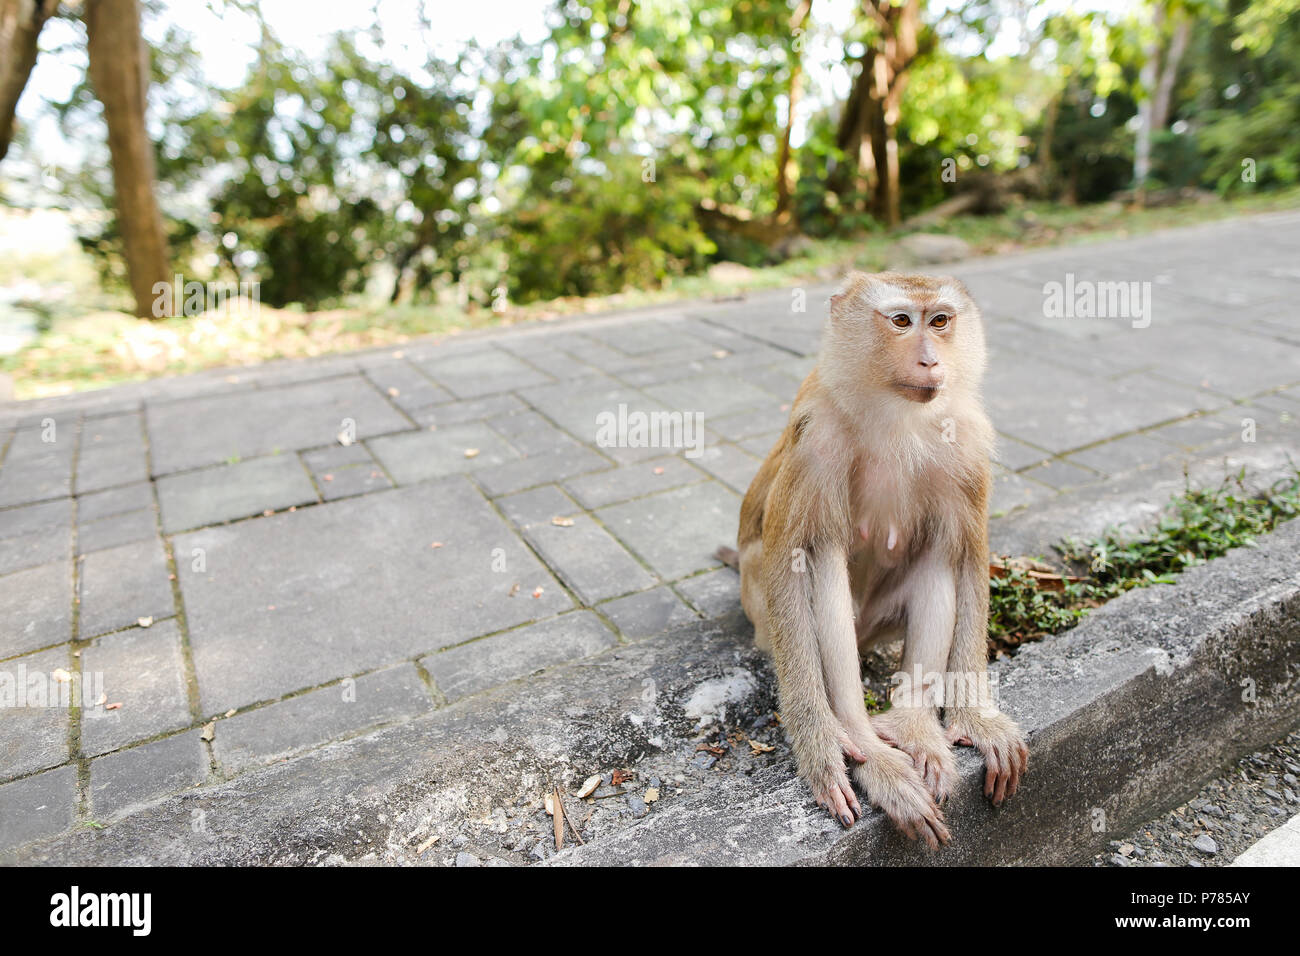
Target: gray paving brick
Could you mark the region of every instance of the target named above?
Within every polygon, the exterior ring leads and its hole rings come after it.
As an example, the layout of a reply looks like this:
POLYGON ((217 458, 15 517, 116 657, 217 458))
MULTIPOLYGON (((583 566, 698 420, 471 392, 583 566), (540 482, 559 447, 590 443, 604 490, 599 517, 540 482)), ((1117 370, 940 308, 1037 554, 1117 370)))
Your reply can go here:
POLYGON ((453 701, 495 685, 526 676, 547 667, 593 655, 617 643, 615 635, 592 612, 582 611, 519 629, 491 636, 420 659, 441 692, 453 701))
POLYGON ((533 455, 519 460, 487 467, 475 473, 475 479, 489 495, 496 496, 520 490, 543 483, 549 483, 607 468, 609 464, 608 460, 585 446, 572 443, 551 452, 533 455))
POLYGON ((1170 445, 1143 434, 1136 434, 1104 443, 1088 449, 1070 454, 1069 460, 1108 475, 1121 474, 1157 463, 1171 454, 1170 445))
POLYGON ((554 517, 566 517, 580 513, 581 507, 554 485, 547 485, 499 498, 496 502, 503 512, 519 528, 537 523, 549 523, 554 517))
POLYGON ((590 517, 582 515, 574 518, 571 526, 558 526, 548 521, 535 523, 525 528, 524 535, 555 573, 588 605, 619 595, 641 590, 654 584, 655 580, 623 547, 590 517))
POLYGON ((474 398, 498 392, 506 392, 533 385, 544 384, 551 380, 548 376, 505 351, 490 347, 477 350, 462 351, 442 357, 416 361, 434 380, 460 398, 474 398))
POLYGON ((1039 482, 1027 479, 1000 466, 993 466, 993 484, 991 492, 989 509, 992 516, 997 516, 1051 497, 1057 493, 1054 489, 1039 482))
POLYGON ((740 609, 739 574, 729 568, 725 567, 683 580, 676 587, 706 618, 715 618, 740 609))
POLYGON ((507 393, 500 393, 477 399, 447 403, 417 410, 411 414, 417 423, 427 428, 431 426, 438 428, 475 421, 485 420, 504 414, 525 410, 527 406, 515 395, 507 393))
POLYGON ((315 502, 318 498, 309 476, 296 455, 284 454, 158 478, 156 485, 164 532, 171 533, 228 521, 315 502))
POLYGON ((705 416, 706 424, 714 418, 723 418, 738 412, 759 407, 781 406, 781 398, 751 384, 739 376, 722 373, 707 373, 684 380, 649 386, 643 389, 645 393, 671 409, 692 413, 699 412, 705 416))
POLYGON ((1030 445, 1008 436, 998 435, 993 456, 993 460, 1013 471, 1039 463, 1052 456, 1050 451, 1030 445))
POLYGON ((522 455, 529 456, 543 454, 559 447, 566 447, 574 444, 573 439, 558 429, 537 412, 529 411, 521 411, 495 416, 488 420, 488 424, 501 435, 522 455))
POLYGON ((175 735, 97 758, 90 763, 90 781, 91 813, 98 820, 108 820, 158 798, 184 790, 204 782, 208 774, 209 760, 198 730, 175 735))
POLYGON ((393 483, 363 445, 359 444, 345 447, 340 446, 303 453, 303 459, 313 476, 323 498, 328 501, 391 488, 393 483))
POLYGON ((87 420, 82 427, 75 486, 78 494, 142 481, 148 478, 147 460, 140 414, 129 414, 87 420))
POLYGON ((346 419, 354 422, 357 440, 412 427, 409 422, 370 383, 357 375, 273 389, 243 391, 149 406, 146 415, 155 476, 226 462, 234 458, 249 459, 268 454, 323 446, 335 443, 346 419))
POLYGON ((1045 463, 1019 473, 1025 478, 1040 482, 1058 489, 1074 488, 1098 482, 1103 478, 1092 470, 1075 465, 1061 459, 1052 459, 1045 463))
POLYGON ((704 474, 680 457, 665 457, 630 464, 566 480, 563 485, 584 507, 592 509, 669 489, 705 479, 704 474))
POLYGON ((60 681, 53 675, 60 670, 70 678, 72 669, 70 654, 66 646, 0 662, 0 781, 62 764, 68 760, 69 707, 75 702, 80 704, 80 682, 60 681))
POLYGON ((86 755, 100 754, 158 734, 183 728, 191 723, 186 686, 180 633, 174 619, 156 622, 148 628, 137 627, 100 637, 81 652, 82 680, 91 683, 101 673, 106 704, 89 707, 84 711, 81 726, 81 751, 86 755), (113 703, 121 703, 119 708, 108 710, 113 703))
POLYGON ((82 554, 144 540, 154 537, 157 532, 157 521, 152 507, 146 509, 118 514, 90 522, 79 524, 77 538, 77 552, 82 554))
POLYGON ((84 555, 81 559, 79 637, 85 639, 133 624, 141 617, 166 618, 175 613, 168 567, 162 541, 156 537, 84 555))
POLYGON ((770 433, 743 440, 737 445, 761 461, 767 458, 781 437, 781 433, 770 433))
POLYGON ((646 591, 609 601, 600 605, 598 609, 609 618, 625 637, 633 640, 651 636, 698 619, 695 613, 688 607, 666 586, 659 586, 646 591))
POLYGON ((707 419, 707 428, 713 433, 723 438, 734 441, 761 435, 780 433, 787 425, 790 413, 789 406, 772 399, 759 407, 733 414, 707 419))
POLYGON ((153 490, 151 484, 145 481, 81 495, 77 499, 77 519, 83 523, 118 514, 153 507, 153 490))
POLYGON ((721 442, 706 447, 702 455, 694 461, 696 465, 713 475, 743 496, 762 464, 762 460, 729 443, 721 442))
POLYGON ((178 536, 174 541, 203 713, 218 713, 394 663, 483 634, 548 616, 573 606, 558 584, 474 488, 461 477, 349 499, 299 511, 178 536), (207 567, 200 572, 184 557, 201 547, 207 567), (529 597, 540 585, 542 597, 529 597))
POLYGON ((0 510, 0 540, 11 537, 24 535, 34 532, 42 532, 61 525, 70 528, 72 521, 72 498, 63 498, 44 502, 0 510))
POLYGON ((77 771, 74 766, 69 765, 0 785, 0 850, 12 848, 59 833, 71 827, 75 819, 77 771))
POLYGON ((485 423, 471 423, 377 438, 366 444, 400 486, 445 476, 477 471, 519 459, 519 455, 485 423), (466 452, 478 450, 472 458, 466 452))
POLYGON ((451 393, 435 384, 405 360, 388 359, 380 361, 362 361, 363 373, 398 407, 408 412, 432 405, 451 401, 454 397, 451 393))
POLYGON ((1149 438, 1181 448, 1190 449, 1200 448, 1222 439, 1240 436, 1240 421, 1232 421, 1227 416, 1211 415, 1197 416, 1157 428, 1145 433, 1149 438))
POLYGON ((704 482, 601 509, 597 513, 607 528, 617 536, 667 581, 719 565, 712 555, 720 544, 735 544, 741 497, 717 482, 704 482))
POLYGON ((0 578, 0 659, 70 640, 72 623, 72 568, 70 559, 15 572, 0 578))
POLYGON ((44 442, 41 436, 47 432, 41 427, 19 430, 11 442, 0 470, 0 507, 23 504, 67 497, 72 491, 72 468, 78 430, 76 424, 64 424, 56 419, 53 433, 54 441, 44 442))
POLYGON ((413 716, 431 708, 432 702, 427 689, 412 664, 404 665, 366 675, 216 721, 213 749, 221 768, 228 772, 273 762, 286 756, 360 731, 375 725, 413 716))
POLYGON ((56 526, 46 530, 0 538, 0 575, 66 559, 71 555, 72 536, 70 526, 56 526))

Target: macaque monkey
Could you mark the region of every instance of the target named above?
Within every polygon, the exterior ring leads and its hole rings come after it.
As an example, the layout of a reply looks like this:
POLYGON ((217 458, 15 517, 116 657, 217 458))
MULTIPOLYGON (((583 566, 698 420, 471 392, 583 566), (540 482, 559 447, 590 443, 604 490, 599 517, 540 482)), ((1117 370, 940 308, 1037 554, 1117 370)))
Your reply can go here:
POLYGON ((863 814, 845 765, 862 791, 908 836, 936 847, 950 837, 939 807, 956 784, 952 743, 978 747, 986 763, 984 793, 997 805, 1014 793, 1027 766, 1028 751, 1016 724, 994 707, 987 686, 988 547, 987 516, 993 431, 979 399, 985 352, 980 313, 960 281, 916 275, 853 273, 831 301, 818 364, 797 392, 787 427, 754 478, 741 508, 737 551, 722 547, 717 556, 740 570, 742 602, 759 647, 772 653, 778 679, 781 713, 801 775, 818 801, 847 828, 863 814), (891 710, 870 719, 865 707, 858 652, 874 642, 904 636, 902 667, 891 710))

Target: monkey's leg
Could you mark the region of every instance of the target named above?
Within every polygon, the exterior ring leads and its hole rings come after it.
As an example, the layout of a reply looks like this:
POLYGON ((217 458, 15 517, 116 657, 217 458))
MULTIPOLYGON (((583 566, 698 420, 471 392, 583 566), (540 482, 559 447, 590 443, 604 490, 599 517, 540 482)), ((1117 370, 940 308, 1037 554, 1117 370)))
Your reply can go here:
POLYGON ((840 726, 844 750, 858 762, 852 767, 853 776, 873 804, 881 808, 902 831, 913 839, 921 836, 932 849, 949 840, 941 813, 907 756, 882 741, 873 728, 865 708, 846 554, 839 552, 816 556, 813 567, 814 600, 821 664, 833 712, 840 726))
POLYGON ((949 699, 945 701, 948 740, 962 745, 978 747, 984 757, 986 768, 984 793, 996 806, 1016 792, 1020 779, 1027 770, 1028 750, 1018 726, 997 709, 987 679, 987 628, 989 593, 986 540, 982 539, 968 547, 957 574, 957 601, 954 643, 948 666, 949 699))
POLYGON ((952 647, 956 610, 955 576, 945 561, 932 553, 923 557, 911 570, 905 586, 906 632, 901 668, 901 681, 891 696, 891 710, 872 719, 880 737, 907 752, 933 797, 941 804, 950 795, 957 781, 956 764, 938 716, 944 690, 946 668, 952 647))

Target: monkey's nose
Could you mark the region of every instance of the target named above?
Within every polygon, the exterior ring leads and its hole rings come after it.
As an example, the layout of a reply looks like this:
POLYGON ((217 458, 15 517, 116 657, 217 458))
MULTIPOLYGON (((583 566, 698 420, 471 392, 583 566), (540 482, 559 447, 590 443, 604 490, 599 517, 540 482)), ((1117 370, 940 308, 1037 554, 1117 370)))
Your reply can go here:
POLYGON ((918 365, 924 368, 932 368, 938 365, 939 361, 938 356, 931 357, 927 356, 923 356, 918 359, 918 365))

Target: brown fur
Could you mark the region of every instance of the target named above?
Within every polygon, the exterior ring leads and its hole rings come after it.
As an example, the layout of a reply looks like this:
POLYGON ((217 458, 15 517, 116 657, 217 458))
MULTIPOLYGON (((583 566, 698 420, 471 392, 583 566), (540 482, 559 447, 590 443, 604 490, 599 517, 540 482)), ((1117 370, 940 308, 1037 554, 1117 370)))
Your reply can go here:
POLYGON ((743 603, 759 646, 773 653, 784 720, 801 773, 822 805, 848 826, 861 812, 844 767, 848 756, 856 783, 908 834, 935 846, 949 838, 936 802, 946 797, 956 778, 950 742, 979 746, 987 763, 986 793, 997 803, 1014 792, 1028 760, 1018 729, 985 698, 972 694, 945 701, 948 731, 939 724, 937 705, 912 687, 885 717, 869 720, 863 703, 858 650, 874 641, 905 634, 903 671, 952 674, 977 683, 985 673, 988 601, 986 520, 993 432, 979 399, 985 349, 979 312, 962 284, 955 280, 888 273, 850 276, 843 292, 833 297, 818 364, 798 390, 786 428, 749 487, 741 508, 737 552, 743 603))

